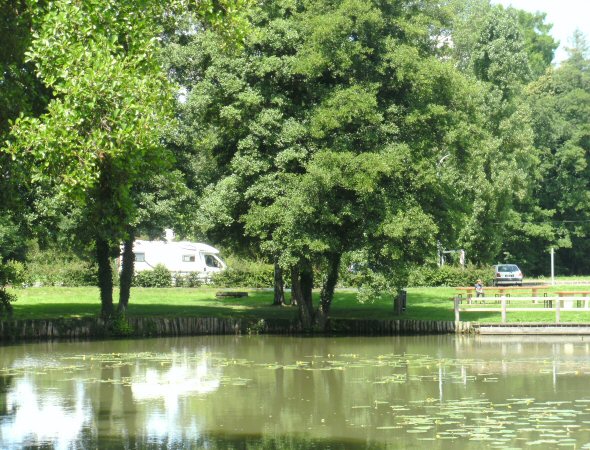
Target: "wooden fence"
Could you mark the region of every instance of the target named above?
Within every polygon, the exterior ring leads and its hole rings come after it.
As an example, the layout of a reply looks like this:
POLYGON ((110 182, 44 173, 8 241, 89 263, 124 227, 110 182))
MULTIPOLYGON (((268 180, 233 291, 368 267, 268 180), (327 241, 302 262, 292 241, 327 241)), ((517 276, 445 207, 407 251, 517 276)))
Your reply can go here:
POLYGON ((506 296, 504 295, 499 297, 472 297, 467 299, 457 296, 454 299, 454 305, 455 321, 460 322, 461 312, 491 312, 500 313, 502 323, 507 323, 507 312, 555 312, 555 323, 560 323, 561 317, 561 312, 588 312, 590 317, 590 296, 563 296, 559 295, 551 296, 534 296, 522 297, 506 296))

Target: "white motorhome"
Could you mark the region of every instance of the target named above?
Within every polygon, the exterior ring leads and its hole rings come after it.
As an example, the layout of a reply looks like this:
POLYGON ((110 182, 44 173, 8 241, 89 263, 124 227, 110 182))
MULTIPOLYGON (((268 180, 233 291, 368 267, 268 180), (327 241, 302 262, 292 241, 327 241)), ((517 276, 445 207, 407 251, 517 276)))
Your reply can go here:
POLYGON ((157 241, 135 240, 133 248, 135 259, 135 271, 140 272, 148 270, 153 270, 156 265, 161 264, 173 273, 183 275, 197 273, 200 278, 207 279, 213 275, 226 269, 226 264, 219 256, 219 250, 207 244, 184 241, 176 242, 172 240, 172 233, 167 229, 166 236, 166 241, 157 241))

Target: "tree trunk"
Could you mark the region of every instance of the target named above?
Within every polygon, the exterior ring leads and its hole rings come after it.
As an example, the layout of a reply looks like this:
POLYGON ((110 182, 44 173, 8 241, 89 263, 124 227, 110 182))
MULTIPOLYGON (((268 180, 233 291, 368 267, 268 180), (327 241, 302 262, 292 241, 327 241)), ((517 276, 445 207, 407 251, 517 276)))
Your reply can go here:
POLYGON ((98 268, 98 280, 100 292, 101 304, 101 315, 106 319, 112 317, 114 311, 113 300, 113 276, 110 261, 110 247, 108 242, 102 238, 98 237, 96 239, 96 249, 98 268))
POLYGON ((313 272, 312 268, 310 264, 306 263, 302 268, 300 276, 301 284, 302 298, 304 302, 313 315, 313 304, 312 300, 313 282, 313 272))
POLYGON ((135 259, 133 251, 134 234, 132 231, 125 241, 123 246, 122 263, 122 267, 120 275, 120 288, 118 310, 119 313, 124 313, 127 309, 129 301, 132 281, 134 270, 134 259, 135 259))
POLYGON ((300 302, 301 297, 301 293, 299 279, 299 273, 296 267, 291 267, 291 306, 298 306, 300 302))
POLYGON ((273 306, 285 306, 284 284, 283 271, 276 260, 274 266, 274 295, 273 306))
POLYGON ((338 280, 341 257, 341 254, 332 254, 328 260, 328 271, 326 280, 323 285, 320 296, 320 303, 317 320, 319 326, 323 329, 325 328, 329 314, 333 298, 336 285, 338 280))
POLYGON ((314 324, 314 315, 312 298, 313 280, 313 272, 311 266, 308 262, 302 262, 293 269, 294 273, 292 271, 292 292, 293 298, 295 298, 299 307, 299 318, 304 329, 311 329, 314 324))

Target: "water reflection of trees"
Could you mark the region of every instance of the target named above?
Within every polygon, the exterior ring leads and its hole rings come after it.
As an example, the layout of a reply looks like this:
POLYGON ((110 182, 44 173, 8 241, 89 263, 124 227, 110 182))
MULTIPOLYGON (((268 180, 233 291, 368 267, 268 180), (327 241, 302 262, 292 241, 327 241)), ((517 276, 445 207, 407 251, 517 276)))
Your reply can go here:
POLYGON ((70 381, 62 392, 50 391, 39 388, 35 375, 26 375, 21 377, 15 376, 13 384, 5 395, 7 415, 0 424, 0 434, 5 441, 19 443, 23 445, 37 445, 47 442, 52 442, 55 448, 69 448, 79 437, 83 428, 89 424, 90 420, 87 408, 87 398, 80 382, 70 381))
POLYGON ((208 352, 202 348, 197 355, 186 351, 170 360, 163 356, 156 361, 139 357, 133 362, 134 356, 117 356, 118 360, 103 361, 110 354, 90 355, 55 354, 50 358, 45 352, 33 359, 29 351, 21 357, 8 357, 15 375, 11 377, 13 381, 0 396, 0 400, 5 405, 0 434, 17 448, 24 445, 48 446, 58 448, 75 448, 82 442, 95 442, 88 447, 96 447, 96 442, 117 442, 129 448, 156 446, 163 442, 181 442, 198 434, 198 426, 186 427, 184 417, 195 417, 178 408, 181 397, 207 393, 219 387, 220 369, 212 367, 208 360, 208 352), (163 427, 157 427, 157 421, 164 417, 163 427), (72 370, 72 358, 79 365, 72 370), (139 394, 133 392, 136 382, 139 394), (147 373, 155 373, 155 377, 146 376, 147 373))
POLYGON ((112 442, 128 448, 156 446, 174 447, 189 442, 198 447, 225 448, 231 443, 249 443, 257 448, 272 448, 277 445, 298 448, 330 441, 333 448, 348 448, 381 442, 387 432, 382 430, 406 414, 395 407, 411 407, 413 403, 437 407, 452 399, 475 398, 498 402, 534 391, 548 400, 562 399, 584 391, 588 377, 573 373, 573 368, 590 366, 588 344, 578 340, 544 342, 521 340, 468 339, 441 336, 408 338, 334 338, 314 339, 259 337, 212 337, 141 341, 125 341, 86 347, 86 359, 67 359, 81 353, 77 346, 54 346, 50 355, 15 349, 6 359, 14 369, 10 377, 0 378, 0 404, 2 436, 12 436, 15 442, 50 442, 56 447, 85 441, 91 448, 98 442, 112 442), (51 423, 54 431, 69 427, 59 438, 28 418, 25 426, 21 414, 33 416, 51 423), (78 365, 77 370, 65 370, 71 365, 78 365), (19 436, 14 426, 22 427, 19 436))

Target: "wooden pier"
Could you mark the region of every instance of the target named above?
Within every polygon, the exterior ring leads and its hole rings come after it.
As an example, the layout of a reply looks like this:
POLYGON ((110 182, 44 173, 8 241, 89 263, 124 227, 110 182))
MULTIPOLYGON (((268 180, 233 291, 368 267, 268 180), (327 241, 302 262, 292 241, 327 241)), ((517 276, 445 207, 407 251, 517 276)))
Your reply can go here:
POLYGON ((549 323, 506 323, 502 324, 496 323, 475 323, 471 322, 471 331, 473 334, 490 335, 590 335, 590 323, 561 323, 557 324, 549 323))

